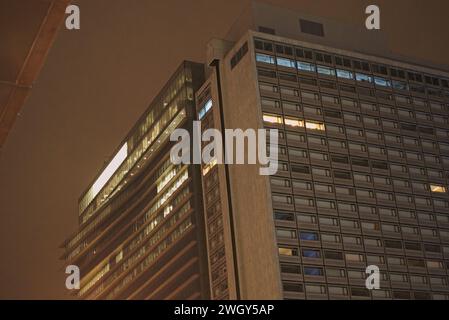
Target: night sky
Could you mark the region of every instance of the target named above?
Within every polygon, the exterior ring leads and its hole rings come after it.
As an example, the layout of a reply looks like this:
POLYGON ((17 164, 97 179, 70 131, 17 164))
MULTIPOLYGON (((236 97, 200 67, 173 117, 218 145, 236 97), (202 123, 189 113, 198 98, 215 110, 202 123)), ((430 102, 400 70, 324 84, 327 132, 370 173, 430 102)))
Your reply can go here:
MULTIPOLYGON (((248 1, 239 0, 81 0, 73 2, 81 8, 81 31, 61 30, 50 52, 45 65, 0 155, 0 298, 7 299, 63 299, 68 297, 62 263, 58 257, 64 252, 57 247, 77 229, 77 200, 80 195, 181 61, 186 59, 200 62, 204 60, 206 42, 213 37, 223 37, 248 1)), ((449 22, 447 15, 449 4, 447 0, 344 1, 318 0, 271 0, 266 2, 301 10, 306 13, 364 25, 366 6, 373 3, 380 5, 382 29, 389 33, 391 50, 400 54, 449 65, 449 22)))

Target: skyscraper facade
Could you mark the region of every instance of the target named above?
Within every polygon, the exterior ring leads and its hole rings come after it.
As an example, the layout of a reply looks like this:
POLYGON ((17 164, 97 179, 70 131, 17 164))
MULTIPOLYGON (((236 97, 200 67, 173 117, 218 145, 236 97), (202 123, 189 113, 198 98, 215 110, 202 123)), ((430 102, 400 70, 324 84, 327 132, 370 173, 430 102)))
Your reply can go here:
POLYGON ((203 82, 204 74, 203 65, 184 61, 122 143, 112 158, 81 197, 79 203, 79 231, 65 242, 65 258, 68 264, 78 265, 82 278, 78 296, 85 299, 208 299, 208 275, 204 268, 205 243, 199 166, 187 165, 174 166, 170 159, 171 142, 169 136, 177 128, 184 128, 191 131, 194 114, 194 93, 203 82))
MULTIPOLYGON (((125 196, 125 181, 144 179, 139 170, 119 171, 110 176, 100 175, 80 201, 81 231, 66 244, 68 261, 91 266, 79 294, 88 298, 180 298, 243 299, 449 299, 449 73, 446 68, 397 56, 390 52, 382 35, 359 31, 335 23, 266 5, 252 4, 231 29, 226 40, 212 40, 208 45, 204 80, 187 86, 188 108, 178 109, 170 117, 174 122, 170 130, 181 124, 190 128, 192 120, 200 120, 202 129, 266 129, 279 131, 279 166, 275 176, 259 175, 259 165, 224 165, 214 162, 177 167, 171 165, 167 156, 170 145, 161 140, 161 150, 152 147, 150 155, 160 160, 160 170, 147 172, 153 192, 144 205, 154 212, 155 223, 145 222, 147 227, 129 229, 134 239, 160 239, 163 243, 133 256, 128 248, 133 242, 124 236, 115 238, 128 230, 112 218, 125 219, 127 211, 137 220, 146 216, 147 209, 132 211, 135 201, 124 203, 120 211, 109 206, 125 196), (366 268, 375 265, 380 270, 380 288, 372 291, 365 286, 366 268), (185 184, 190 201, 186 208, 183 200, 170 196, 185 184), (111 214, 97 232, 95 220, 111 214), (176 230, 158 233, 157 228, 169 228, 173 219, 176 230), (167 261, 183 268, 166 267, 167 261)), ((105 172, 118 156, 122 167, 134 159, 120 149, 105 172)))

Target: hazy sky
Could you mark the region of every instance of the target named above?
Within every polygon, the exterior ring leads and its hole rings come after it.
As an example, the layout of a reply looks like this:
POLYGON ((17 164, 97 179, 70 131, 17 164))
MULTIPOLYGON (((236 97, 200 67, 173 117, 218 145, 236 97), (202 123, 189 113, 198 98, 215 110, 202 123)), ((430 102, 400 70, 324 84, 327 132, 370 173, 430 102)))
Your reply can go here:
MULTIPOLYGON (((62 29, 56 40, 45 65, 4 147, 0 160, 0 250, 1 254, 0 275, 0 298, 66 298, 65 277, 59 257, 63 252, 57 247, 77 228, 77 199, 158 91, 182 60, 187 59, 201 62, 205 54, 205 44, 211 37, 223 37, 248 1, 242 0, 74 0, 81 8, 81 31, 71 31, 62 29)), ((268 2, 343 21, 364 24, 364 7, 375 2, 380 5, 382 12, 382 29, 389 33, 391 50, 398 53, 449 65, 449 22, 446 15, 449 10, 448 0, 397 0, 393 1, 329 0, 273 0, 268 2)))

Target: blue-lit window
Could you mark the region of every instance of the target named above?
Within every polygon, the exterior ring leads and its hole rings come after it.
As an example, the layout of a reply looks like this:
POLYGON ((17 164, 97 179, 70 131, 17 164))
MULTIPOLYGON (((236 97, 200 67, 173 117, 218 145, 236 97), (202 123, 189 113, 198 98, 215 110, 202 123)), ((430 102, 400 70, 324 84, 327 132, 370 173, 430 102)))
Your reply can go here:
POLYGON ((305 62, 297 61, 297 66, 298 70, 310 72, 315 72, 315 65, 310 63, 305 62))
POLYGON ((278 56, 277 61, 278 66, 281 66, 291 68, 296 68, 296 64, 295 61, 289 60, 291 59, 279 58, 278 56))
POLYGON ((317 66, 317 72, 320 74, 331 76, 335 76, 335 70, 333 68, 329 68, 324 66, 317 66))
POLYGON ((257 53, 256 56, 256 61, 271 64, 275 64, 275 60, 273 56, 257 53))
POLYGON ((308 267, 304 267, 304 273, 305 275, 314 276, 322 276, 323 274, 323 269, 321 268, 308 267))
POLYGON ((340 78, 352 80, 354 79, 354 76, 352 72, 346 70, 338 69, 336 71, 338 79, 339 78, 340 78))
POLYGON ((393 80, 392 85, 393 83, 393 88, 397 90, 408 90, 408 87, 406 83, 405 82, 397 81, 393 80))
POLYGON ((319 250, 305 249, 303 250, 302 251, 302 256, 308 258, 320 258, 321 256, 320 252, 319 250))
POLYGON ((201 109, 200 108, 199 115, 199 120, 202 120, 207 113, 211 108, 213 104, 212 103, 212 99, 209 99, 201 109))
POLYGON ((357 73, 356 74, 356 80, 362 82, 367 82, 372 83, 373 81, 371 76, 365 74, 357 73))
POLYGON ((318 241, 318 234, 313 232, 300 232, 300 240, 318 241))
POLYGON ((387 87, 391 87, 391 83, 390 81, 383 78, 377 77, 375 77, 374 80, 375 84, 379 86, 387 87))

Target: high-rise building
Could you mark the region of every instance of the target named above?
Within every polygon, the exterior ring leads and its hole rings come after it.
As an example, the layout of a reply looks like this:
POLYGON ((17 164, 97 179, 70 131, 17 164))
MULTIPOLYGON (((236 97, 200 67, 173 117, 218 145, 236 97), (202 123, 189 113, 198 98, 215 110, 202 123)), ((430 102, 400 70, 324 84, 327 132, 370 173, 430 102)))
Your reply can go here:
POLYGON ((183 62, 118 148, 112 158, 81 197, 79 203, 79 231, 66 241, 64 257, 68 263, 79 267, 82 278, 78 295, 85 299, 208 299, 208 275, 205 262, 205 244, 201 190, 200 169, 198 165, 172 165, 170 158, 171 143, 169 137, 175 128, 185 128, 191 131, 194 114, 194 93, 204 80, 204 67, 200 63, 183 62))
MULTIPOLYGON (((449 299, 449 69, 392 54, 382 33, 353 28, 330 21, 262 4, 251 4, 230 31, 226 40, 213 40, 208 44, 205 79, 197 88, 192 108, 196 113, 185 120, 200 119, 202 129, 276 129, 279 133, 279 165, 277 173, 271 176, 260 175, 259 165, 222 165, 215 162, 201 164, 196 180, 198 184, 191 195, 198 205, 193 212, 189 235, 195 238, 191 256, 197 263, 191 270, 198 280, 193 298, 230 299, 449 299), (366 286, 366 267, 375 265, 380 270, 380 289, 370 290, 366 286)), ((163 295, 150 295, 147 283, 169 289, 164 283, 178 284, 176 272, 153 281, 171 255, 144 250, 141 257, 150 253, 156 268, 136 263, 124 248, 122 257, 123 238, 119 238, 113 250, 94 232, 103 256, 96 258, 93 244, 80 253, 71 249, 75 263, 91 255, 92 271, 80 290, 104 290, 82 296, 96 298, 157 298, 163 295)), ((101 217, 101 210, 88 208, 90 200, 101 209, 103 199, 112 204, 113 197, 121 198, 124 190, 112 194, 108 185, 117 180, 106 177, 98 187, 95 182, 80 202, 82 227, 93 226, 95 216, 101 217)), ((161 182, 171 188, 178 184, 166 170, 161 182)), ((182 254, 185 245, 170 246, 173 255, 182 254)), ((163 152, 153 151, 154 157, 167 155, 169 143, 163 152)), ((153 239, 151 229, 138 239, 153 239)), ((106 224, 114 235, 119 231, 106 224)), ((180 297, 167 292, 163 297, 180 297)), ((122 210, 132 210, 127 203, 122 210)))
POLYGON ((245 165, 203 166, 203 181, 205 216, 212 298, 230 297, 248 299, 449 299, 448 273, 449 267, 449 122, 449 74, 446 69, 392 54, 382 33, 359 29, 258 3, 249 8, 232 29, 226 41, 212 41, 208 48, 209 77, 197 94, 197 105, 204 128, 232 129, 271 128, 279 130, 279 169, 276 175, 269 177, 259 175, 258 166, 245 165), (374 264, 380 268, 380 290, 366 289, 366 267, 374 264), (205 115, 202 102, 210 99, 212 107, 205 115))

